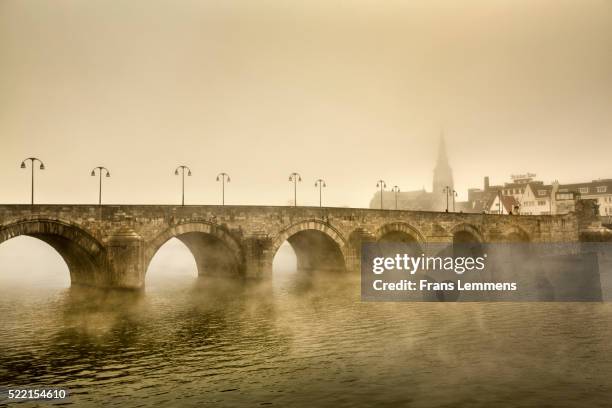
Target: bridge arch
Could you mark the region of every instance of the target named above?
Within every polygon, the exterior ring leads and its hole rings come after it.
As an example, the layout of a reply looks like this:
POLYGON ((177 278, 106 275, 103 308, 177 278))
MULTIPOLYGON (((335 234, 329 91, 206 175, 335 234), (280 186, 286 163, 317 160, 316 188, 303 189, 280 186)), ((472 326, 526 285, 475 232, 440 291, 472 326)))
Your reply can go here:
POLYGON ((104 247, 90 234, 82 228, 66 221, 49 219, 28 219, 14 222, 0 227, 0 243, 19 236, 27 236, 39 239, 49 245, 57 251, 67 265, 70 273, 71 284, 96 285, 103 282, 103 277, 99 274, 103 261, 104 247))
POLYGON ((389 223, 382 226, 376 231, 375 236, 377 241, 386 240, 390 240, 394 238, 398 238, 403 242, 416 242, 421 246, 426 243, 426 239, 416 227, 404 222, 395 222, 393 223, 389 223))
POLYGON ((347 256, 347 248, 346 241, 340 232, 328 223, 321 220, 311 219, 296 223, 280 231, 273 240, 271 254, 274 256, 282 244, 286 241, 290 244, 296 254, 298 270, 309 272, 317 272, 329 270, 336 271, 345 271, 347 266, 346 262, 347 256))
POLYGON ((375 248, 379 256, 388 257, 394 257, 398 254, 408 254, 412 256, 419 256, 424 253, 425 239, 418 229, 407 223, 403 222, 394 222, 383 225, 375 231, 375 237, 378 244, 375 248))
POLYGON ((451 230, 452 234, 452 253, 454 257, 467 257, 465 256, 476 257, 484 255, 484 245, 485 241, 483 235, 478 228, 473 225, 466 223, 462 223, 457 225, 451 230))
POLYGON ((453 238, 453 243, 462 242, 477 242, 481 244, 485 242, 484 236, 482 232, 475 226, 471 224, 466 223, 462 223, 453 227, 451 231, 453 238))
POLYGON ((522 242, 526 243, 531 241, 529 234, 521 227, 514 225, 504 232, 503 237, 505 241, 510 242, 522 242))
POLYGON ((234 238, 232 234, 224 228, 210 222, 189 222, 170 226, 145 244, 145 274, 151 261, 162 245, 173 238, 179 239, 190 251, 195 259, 199 275, 207 275, 240 276, 244 274, 245 268, 245 259, 243 250, 238 240, 234 238))

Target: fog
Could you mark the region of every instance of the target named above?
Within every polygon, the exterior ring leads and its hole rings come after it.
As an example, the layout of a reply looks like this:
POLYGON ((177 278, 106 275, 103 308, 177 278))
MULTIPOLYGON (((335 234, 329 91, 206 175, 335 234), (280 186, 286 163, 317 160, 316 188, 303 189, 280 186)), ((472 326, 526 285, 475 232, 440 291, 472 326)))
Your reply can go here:
MULTIPOLYGON (((0 203, 29 203, 30 171, 18 168, 24 157, 38 156, 47 168, 35 171, 37 203, 97 203, 98 179, 90 176, 92 167, 106 165, 112 177, 103 179, 103 203, 179 204, 181 179, 173 174, 177 165, 187 164, 194 174, 186 179, 186 204, 220 204, 222 189, 215 176, 224 171, 232 177, 224 192, 226 204, 287 205, 294 196, 288 174, 301 173, 297 194, 298 205, 319 205, 315 179, 324 178, 323 205, 367 207, 379 178, 404 190, 430 189, 440 133, 444 133, 459 199, 489 175, 493 185, 507 181, 510 174, 532 172, 544 181, 576 182, 612 177, 612 1, 608 0, 258 0, 0 0, 0 203)), ((0 243, 0 313, 6 336, 0 336, 0 383, 33 388, 66 387, 77 406, 166 405, 180 399, 181 405, 248 406, 270 404, 278 406, 454 406, 470 404, 485 406, 604 406, 610 399, 612 309, 610 303, 473 303, 361 302, 359 274, 311 277, 297 272, 295 252, 285 242, 273 260, 273 290, 292 279, 298 283, 271 291, 267 281, 244 286, 234 281, 219 289, 210 278, 199 278, 194 257, 182 242, 173 238, 161 247, 147 269, 144 292, 70 289, 70 273, 60 254, 39 239, 23 236, 0 243)))
POLYGON ((145 287, 152 289, 158 286, 162 287, 168 284, 185 284, 185 281, 194 280, 198 275, 197 266, 194 258, 189 249, 178 239, 172 238, 159 248, 147 268, 145 280, 145 287))
POLYGON ((188 164, 194 172, 187 180, 186 203, 220 203, 220 187, 214 177, 223 170, 233 179, 226 189, 226 203, 285 205, 293 197, 288 174, 298 170, 304 181, 297 187, 299 204, 318 205, 314 179, 325 178, 324 205, 367 207, 379 177, 406 190, 430 188, 439 134, 444 130, 459 197, 464 198, 468 187, 480 186, 486 174, 494 184, 506 181, 511 173, 535 172, 545 181, 573 182, 611 176, 609 162, 612 140, 612 5, 609 0, 491 1, 487 0, 351 1, 183 1, 155 0, 122 2, 61 0, 5 0, 0 3, 0 186, 0 202, 23 203, 29 200, 29 171, 18 169, 22 159, 34 155, 43 159, 48 169, 37 174, 37 201, 53 203, 89 203, 97 200, 97 180, 88 175, 93 166, 106 165, 113 177, 104 180, 104 201, 112 203, 180 203, 180 179, 172 174, 178 164, 188 164))
MULTIPOLYGON (((27 236, 20 236, 4 242, 0 244, 0 287, 17 287, 30 288, 35 287, 58 288, 65 288, 70 286, 70 276, 68 267, 58 252, 49 245, 39 239, 27 236)), ((146 271, 145 288, 153 291, 170 286, 183 286, 190 281, 194 281, 198 276, 197 266, 194 258, 189 249, 178 239, 172 238, 159 249, 152 259, 146 271)), ((279 249, 273 260, 273 278, 281 279, 294 277, 297 272, 297 261, 295 253, 287 241, 279 249)))
POLYGON ((70 276, 68 267, 58 252, 49 245, 36 238, 25 236, 20 236, 4 242, 0 245, 0 286, 6 288, 21 286, 29 288, 43 287, 54 288, 61 288, 70 286, 70 276))

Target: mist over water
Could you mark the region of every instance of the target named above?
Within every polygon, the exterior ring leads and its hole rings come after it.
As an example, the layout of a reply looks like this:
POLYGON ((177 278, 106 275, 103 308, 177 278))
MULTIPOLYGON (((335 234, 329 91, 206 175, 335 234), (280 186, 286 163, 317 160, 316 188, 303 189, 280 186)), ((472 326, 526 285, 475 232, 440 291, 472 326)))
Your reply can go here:
POLYGON ((295 271, 295 256, 289 246, 283 246, 275 258, 273 283, 246 285, 198 277, 194 260, 185 246, 176 239, 165 244, 150 264, 144 293, 114 292, 69 288, 68 271, 60 256, 39 240, 15 238, 0 245, 0 317, 3 329, 0 335, 0 384, 35 387, 52 386, 69 388, 72 396, 68 402, 79 406, 253 406, 258 405, 351 407, 356 405, 433 407, 444 406, 487 407, 511 406, 608 407, 612 390, 612 303, 360 303, 359 276, 309 277, 295 271))

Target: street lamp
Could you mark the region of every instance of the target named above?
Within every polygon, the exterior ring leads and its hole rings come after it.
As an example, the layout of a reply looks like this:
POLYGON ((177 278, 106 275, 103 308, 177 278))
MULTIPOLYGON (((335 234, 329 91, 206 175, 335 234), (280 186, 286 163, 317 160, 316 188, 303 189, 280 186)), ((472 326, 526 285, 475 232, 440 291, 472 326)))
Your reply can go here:
POLYGON ((37 160, 40 164, 39 169, 44 170, 45 168, 44 163, 39 159, 34 157, 30 157, 23 160, 20 167, 23 169, 27 168, 26 167, 26 161, 30 160, 31 162, 31 203, 33 206, 34 202, 34 164, 37 160))
POLYGON ((455 202, 456 198, 458 195, 458 193, 453 189, 451 193, 452 195, 452 204, 453 212, 455 212, 455 202))
POLYGON ((445 186, 445 188, 443 190, 446 196, 446 212, 450 211, 449 210, 449 197, 451 190, 452 189, 448 186, 445 186))
POLYGON ((95 176, 96 174, 96 170, 98 170, 99 176, 99 205, 101 205, 102 187, 102 173, 105 172, 105 177, 110 177, 110 173, 109 170, 102 166, 98 166, 91 170, 91 176, 95 176))
POLYGON ((319 202, 319 206, 322 207, 322 188, 326 188, 326 184, 324 180, 322 179, 317 179, 314 185, 315 187, 319 187, 320 198, 319 202))
POLYGON ((377 181, 377 183, 376 187, 380 187, 381 191, 380 200, 380 209, 383 209, 383 192, 385 187, 386 189, 386 183, 384 182, 385 181, 381 179, 377 181))
POLYGON ((217 174, 216 180, 217 182, 221 181, 222 185, 222 205, 224 205, 224 196, 225 184, 226 180, 229 184, 230 180, 230 176, 226 173, 224 172, 217 174))
POLYGON ((294 206, 297 206, 297 182, 301 182, 302 181, 301 176, 296 172, 292 172, 289 177, 289 181, 294 183, 294 206))
POLYGON ((398 208, 397 202, 397 198, 398 194, 400 191, 399 187, 396 185, 392 187, 392 192, 394 192, 395 198, 395 210, 399 209, 398 208))
POLYGON ((188 171, 187 176, 191 176, 192 175, 191 171, 189 167, 184 165, 180 165, 175 169, 175 173, 174 174, 178 176, 179 174, 179 169, 181 170, 182 180, 182 204, 180 205, 184 206, 184 199, 185 193, 184 195, 185 185, 185 170, 187 170, 188 171))

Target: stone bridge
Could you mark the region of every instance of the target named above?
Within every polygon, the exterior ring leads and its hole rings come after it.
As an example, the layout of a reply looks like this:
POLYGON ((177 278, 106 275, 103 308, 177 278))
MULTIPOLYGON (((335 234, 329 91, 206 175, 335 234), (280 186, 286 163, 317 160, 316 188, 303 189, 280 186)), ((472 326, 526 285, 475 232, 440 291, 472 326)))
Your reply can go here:
POLYGON ((288 241, 296 253, 299 269, 351 271, 359 268, 361 243, 375 241, 416 242, 424 248, 430 243, 522 241, 527 242, 575 242, 601 239, 601 222, 588 206, 580 206, 576 213, 562 216, 518 216, 340 208, 253 206, 88 205, 0 205, 0 243, 22 234, 37 238, 54 247, 68 265, 72 283, 102 287, 127 288, 142 288, 149 263, 160 247, 172 237, 181 240, 192 252, 200 275, 215 274, 245 278, 264 279, 271 276, 273 258, 282 243, 288 241))

